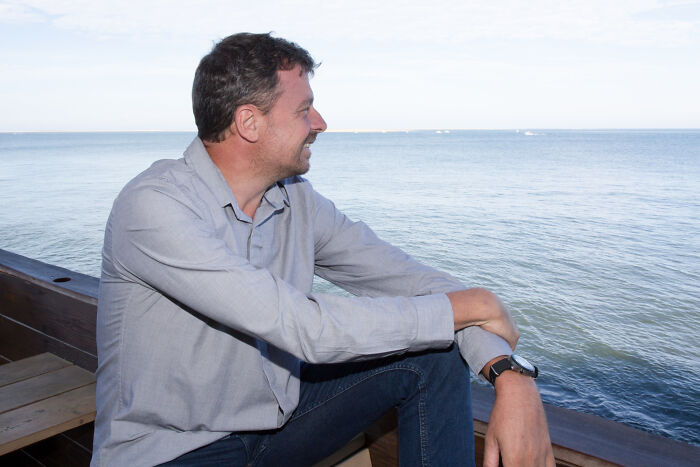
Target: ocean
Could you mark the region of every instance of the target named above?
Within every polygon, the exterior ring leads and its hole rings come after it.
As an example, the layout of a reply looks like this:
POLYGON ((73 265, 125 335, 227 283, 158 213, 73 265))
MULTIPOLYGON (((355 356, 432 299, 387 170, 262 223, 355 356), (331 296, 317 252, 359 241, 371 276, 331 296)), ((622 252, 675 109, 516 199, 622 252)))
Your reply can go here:
MULTIPOLYGON (((517 352, 536 363, 542 371, 538 383, 545 402, 611 419, 664 436, 700 446, 700 130, 627 130, 433 131, 323 133, 312 147, 311 171, 306 175, 317 190, 334 201, 349 217, 366 222, 383 238, 399 246, 419 260, 452 273, 469 286, 484 286, 498 294, 513 313, 522 333, 517 352)), ((0 133, 0 248, 99 277, 102 237, 112 201, 124 184, 159 158, 178 158, 195 134, 189 133, 148 132, 140 133, 0 133)), ((319 290, 334 291, 332 285, 318 281, 319 290)))

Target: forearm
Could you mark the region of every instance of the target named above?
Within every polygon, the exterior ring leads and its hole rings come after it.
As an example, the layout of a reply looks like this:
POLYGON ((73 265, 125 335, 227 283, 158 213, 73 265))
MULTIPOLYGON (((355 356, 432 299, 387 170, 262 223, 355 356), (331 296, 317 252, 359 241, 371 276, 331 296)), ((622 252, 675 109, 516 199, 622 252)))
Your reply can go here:
POLYGON ((455 331, 472 326, 479 326, 502 337, 509 343, 510 347, 514 348, 519 337, 517 327, 510 314, 496 295, 483 288, 471 288, 447 293, 453 308, 455 331))
MULTIPOLYGON (((315 193, 314 201, 316 214, 315 224, 316 254, 316 274, 356 295, 365 296, 411 296, 437 294, 459 295, 466 288, 456 277, 419 262, 398 248, 379 239, 370 228, 360 222, 353 222, 336 209, 330 201, 315 193)), ((489 360, 504 353, 510 353, 512 345, 496 335, 477 326, 463 327, 479 321, 478 310, 470 309, 467 302, 462 310, 459 299, 452 297, 450 305, 457 309, 457 322, 455 340, 459 346, 460 352, 471 368, 476 372, 489 360)), ((492 293, 491 311, 498 311, 503 307, 492 293)), ((488 295, 483 291, 466 293, 474 297, 488 295)))

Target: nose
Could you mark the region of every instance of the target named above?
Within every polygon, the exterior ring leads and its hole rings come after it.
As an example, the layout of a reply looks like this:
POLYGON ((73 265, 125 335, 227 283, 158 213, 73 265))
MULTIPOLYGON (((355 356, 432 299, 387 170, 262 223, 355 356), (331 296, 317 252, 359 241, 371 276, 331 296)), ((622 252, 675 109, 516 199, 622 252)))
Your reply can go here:
POLYGON ((327 129, 327 125, 325 121, 319 112, 313 106, 311 109, 311 125, 313 131, 319 133, 323 132, 327 129))

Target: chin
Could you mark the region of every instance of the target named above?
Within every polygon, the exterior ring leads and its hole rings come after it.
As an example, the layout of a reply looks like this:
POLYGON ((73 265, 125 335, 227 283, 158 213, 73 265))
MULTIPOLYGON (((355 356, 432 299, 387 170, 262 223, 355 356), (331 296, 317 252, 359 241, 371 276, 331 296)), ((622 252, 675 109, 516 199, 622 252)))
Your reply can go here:
POLYGON ((297 176, 300 176, 306 174, 310 169, 310 165, 305 165, 307 166, 300 166, 293 168, 291 168, 286 172, 282 174, 279 179, 280 180, 297 176))

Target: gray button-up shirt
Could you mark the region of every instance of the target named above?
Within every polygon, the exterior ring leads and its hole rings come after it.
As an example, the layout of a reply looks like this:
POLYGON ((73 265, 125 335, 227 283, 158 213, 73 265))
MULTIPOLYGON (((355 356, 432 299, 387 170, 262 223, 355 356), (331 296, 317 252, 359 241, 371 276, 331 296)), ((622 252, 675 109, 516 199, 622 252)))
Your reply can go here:
MULTIPOLYGON (((298 177, 281 181, 267 190, 253 220, 242 212, 222 174, 210 159, 200 139, 195 139, 181 159, 159 161, 130 182, 116 199, 106 227, 98 312, 97 335, 99 366, 97 372, 97 416, 95 428, 93 465, 150 465, 164 462, 235 432, 278 428, 288 420, 298 403, 300 362, 325 363, 374 358, 403 352, 445 347, 455 339, 451 306, 445 292, 465 287, 452 277, 422 264, 380 239, 364 223, 348 220, 331 202, 314 191, 308 181, 298 177), (311 292, 314 273, 353 293, 353 298, 311 292)), ((474 326, 456 334, 461 352, 471 367, 478 370, 493 357, 511 352, 509 346, 501 339, 474 326)))

